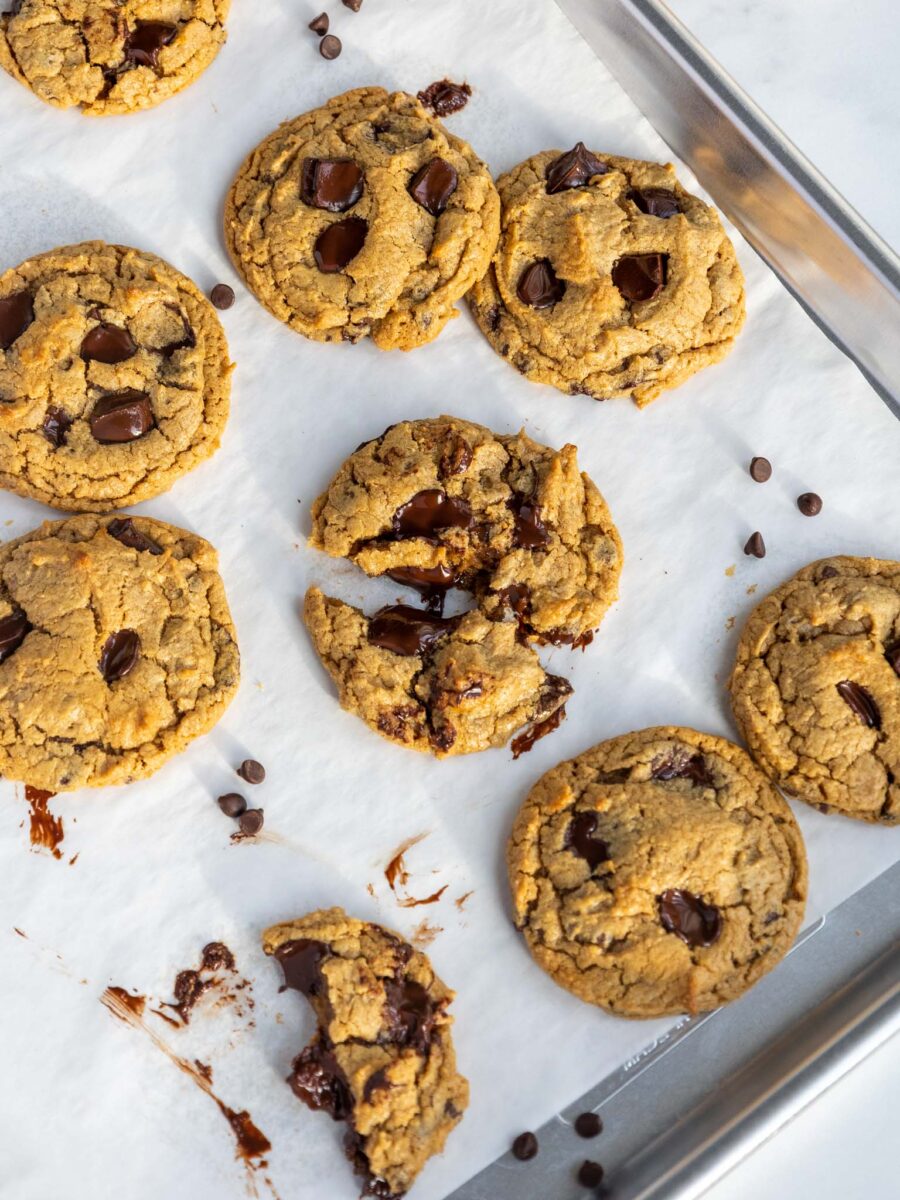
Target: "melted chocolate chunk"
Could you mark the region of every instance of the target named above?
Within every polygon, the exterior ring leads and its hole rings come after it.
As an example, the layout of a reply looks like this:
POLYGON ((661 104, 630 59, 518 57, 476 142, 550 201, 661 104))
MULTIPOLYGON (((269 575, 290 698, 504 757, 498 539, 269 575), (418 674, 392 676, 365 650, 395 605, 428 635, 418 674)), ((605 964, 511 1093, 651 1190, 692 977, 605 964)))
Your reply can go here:
POLYGON ((294 989, 308 997, 321 995, 325 987, 325 982, 321 972, 321 963, 329 954, 328 946, 316 940, 303 938, 292 940, 282 944, 275 950, 275 956, 281 965, 284 977, 284 984, 279 990, 294 989))
POLYGON ((749 468, 750 475, 753 480, 760 483, 768 481, 772 474, 772 467, 770 462, 767 458, 759 456, 754 456, 751 460, 749 468))
POLYGON ((587 1139, 593 1138, 599 1135, 603 1129, 603 1122, 599 1115, 593 1112, 584 1112, 577 1117, 574 1123, 575 1132, 581 1137, 587 1139))
POLYGON ((103 322, 88 332, 81 343, 80 356, 85 362, 96 361, 107 364, 117 364, 132 358, 139 349, 127 329, 103 322))
POLYGON ((821 511, 823 506, 823 502, 820 496, 816 493, 808 492, 800 495, 797 500, 797 505, 800 511, 804 516, 811 517, 818 515, 821 511))
POLYGON ((0 350, 6 351, 34 321, 34 313, 32 297, 27 291, 20 291, 0 300, 0 350))
POLYGON ((766 553, 766 547, 762 536, 760 532, 756 531, 749 538, 743 548, 745 555, 754 557, 761 559, 765 557, 766 553))
MULTIPOLYGON (((609 845, 602 839, 594 837, 597 826, 597 817, 595 813, 582 812, 575 815, 567 828, 564 838, 564 846, 585 860, 592 871, 610 858, 609 845)), ((579 1129, 580 1136, 594 1136, 594 1134, 584 1133, 579 1129)), ((595 1114, 582 1114, 589 1117, 595 1114)))
POLYGON ((869 691, 861 685, 851 681, 841 681, 836 686, 837 690, 841 697, 861 721, 867 726, 881 729, 881 716, 879 708, 875 700, 869 691))
POLYGON ((132 518, 114 518, 107 526, 107 533, 122 544, 139 552, 148 552, 152 555, 159 556, 164 553, 163 548, 150 537, 135 526, 132 518))
POLYGON ((434 567, 403 566, 387 571, 389 578, 403 585, 414 588, 424 596, 431 596, 437 592, 444 592, 454 586, 457 581, 455 573, 449 568, 442 564, 434 567))
POLYGON ((146 21, 139 20, 128 34, 125 43, 125 61, 133 66, 146 66, 157 68, 161 49, 173 41, 178 31, 177 26, 166 22, 146 21))
POLYGON ((659 294, 666 282, 667 270, 667 255, 656 253, 623 256, 612 267, 612 281, 625 300, 632 302, 649 301, 659 294))
POLYGON ((400 980, 389 980, 385 982, 386 1005, 386 1017, 391 1030, 391 1041, 400 1046, 411 1046, 423 1052, 429 1047, 434 1030, 435 1008, 426 988, 409 978, 400 980))
POLYGON ((657 187, 647 187, 640 189, 632 189, 627 195, 643 213, 664 219, 670 218, 678 214, 680 210, 676 196, 671 190, 657 187))
POLYGON ((897 675, 900 676, 900 641, 890 646, 885 649, 885 656, 888 662, 897 675))
POLYGON ((458 623, 459 617, 445 618, 404 605, 384 607, 369 621, 368 642, 402 656, 409 656, 427 653, 438 639, 452 630, 458 623))
POLYGON ((57 448, 65 444, 68 432, 74 422, 74 418, 57 406, 49 406, 42 424, 41 431, 43 435, 51 445, 57 448))
POLYGON ((109 684, 119 681, 129 674, 135 667, 140 657, 141 645, 139 635, 133 630, 125 629, 112 633, 104 644, 98 666, 105 681, 109 684))
POLYGON ((663 756, 654 761, 651 768, 651 778, 664 781, 687 777, 694 785, 713 787, 714 782, 703 756, 698 753, 692 755, 686 750, 682 749, 674 751, 667 756, 663 756))
POLYGON ((517 295, 521 302, 535 309, 542 309, 554 306, 563 298, 566 288, 564 281, 559 280, 549 260, 541 259, 532 263, 522 271, 517 286, 517 295))
POLYGON ((24 612, 17 610, 0 619, 0 664, 9 658, 21 645, 32 628, 24 612))
POLYGON ((303 160, 301 175, 301 198, 309 206, 334 212, 344 212, 358 202, 364 190, 364 171, 353 159, 320 159, 308 157, 303 160))
POLYGON ((425 89, 417 93, 417 97, 421 104, 439 117, 447 116, 463 109, 472 93, 471 87, 466 83, 459 85, 446 79, 432 83, 425 89))
POLYGON ((222 311, 230 309, 235 304, 235 292, 231 286, 223 283, 218 283, 211 290, 209 296, 210 300, 214 307, 222 311))
POLYGON ((691 948, 711 946, 720 936, 722 925, 722 916, 717 906, 708 904, 689 891, 680 889, 667 889, 657 899, 660 922, 665 930, 676 935, 691 948))
POLYGON ((292 1064, 293 1068, 288 1081, 295 1094, 312 1110, 328 1112, 335 1121, 347 1120, 353 1113, 352 1095, 345 1076, 333 1053, 317 1041, 305 1048, 292 1064))
POLYGON ((531 751, 536 742, 556 730, 565 718, 566 714, 565 705, 561 705, 547 717, 531 726, 528 730, 514 738, 511 744, 513 759, 517 759, 523 754, 531 751))
POLYGON ((528 1131, 520 1134, 513 1141, 511 1149, 514 1157, 521 1161, 528 1161, 532 1159, 537 1155, 539 1147, 537 1138, 533 1132, 528 1131))
POLYGON ((383 1067, 372 1074, 367 1080, 363 1089, 363 1100, 367 1103, 371 1103, 376 1092, 382 1090, 390 1089, 391 1085, 388 1079, 387 1068, 383 1067))
POLYGON ((442 477, 451 476, 464 473, 471 464, 473 451, 463 437, 455 435, 444 445, 439 464, 439 472, 442 477))
POLYGON ((308 28, 321 37, 328 32, 329 24, 329 18, 326 12, 323 12, 308 23, 308 28))
POLYGON ((580 1166, 577 1177, 579 1183, 588 1188, 597 1188, 601 1184, 604 1177, 604 1169, 601 1164, 590 1160, 585 1160, 580 1166))
POLYGON ((513 544, 519 548, 532 549, 544 547, 549 541, 549 533, 541 518, 540 507, 534 504, 530 497, 516 496, 508 503, 515 515, 513 544))
POLYGON ((151 430, 155 425, 149 397, 133 388, 105 396, 97 402, 92 411, 90 418, 91 433, 99 444, 113 444, 130 442, 143 436, 151 430))
POLYGON ((441 489, 426 489, 413 496, 410 501, 399 507, 393 515, 392 524, 394 535, 398 538, 430 537, 433 533, 450 528, 470 528, 474 522, 469 504, 464 499, 450 497, 441 489))
POLYGON ((238 793, 228 793, 218 797, 217 803, 224 815, 234 819, 241 817, 247 810, 247 802, 245 798, 238 793))
POLYGON ((570 151, 564 153, 548 165, 545 173, 546 181, 546 193, 553 194, 587 185, 594 176, 602 175, 608 172, 609 167, 590 152, 582 142, 578 142, 570 151))
POLYGON ((439 216, 446 209, 448 201, 458 187, 458 174, 453 166, 440 157, 436 157, 423 166, 413 177, 407 189, 410 195, 416 202, 433 216, 439 216))
POLYGON ((319 46, 320 55, 327 60, 334 60, 341 54, 342 48, 342 43, 340 39, 332 34, 327 34, 321 38, 319 46))
POLYGON ((193 329, 183 314, 179 314, 181 317, 184 329, 183 337, 160 348, 157 352, 166 358, 170 358, 177 352, 184 349, 190 349, 196 347, 196 337, 193 329))
POLYGON ((368 232, 368 223, 360 217, 351 217, 327 226, 315 241, 314 256, 318 269, 323 273, 338 273, 350 263, 362 249, 368 232))
POLYGON ((256 760, 245 759, 237 770, 237 774, 247 782, 252 785, 258 785, 264 782, 266 776, 266 772, 264 766, 256 760))

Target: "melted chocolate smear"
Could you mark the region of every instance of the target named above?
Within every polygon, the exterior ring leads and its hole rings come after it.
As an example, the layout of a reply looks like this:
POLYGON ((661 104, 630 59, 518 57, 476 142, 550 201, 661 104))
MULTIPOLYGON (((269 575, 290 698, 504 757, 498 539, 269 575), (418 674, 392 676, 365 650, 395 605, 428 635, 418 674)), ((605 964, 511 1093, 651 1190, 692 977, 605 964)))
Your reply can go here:
POLYGON ((87 333, 81 344, 80 355, 85 362, 96 361, 106 364, 116 364, 129 360, 137 353, 138 347, 127 330, 108 323, 101 323, 87 333))
POLYGON ((0 350, 6 351, 34 321, 34 313, 32 297, 27 291, 21 291, 0 300, 0 350))
POLYGON ((566 716, 565 705, 561 705, 550 716, 535 724, 528 730, 514 738, 511 744, 513 759, 517 759, 523 754, 529 752, 538 741, 557 729, 566 716))
POLYGON ((116 444, 134 441, 148 433, 155 425, 149 396, 132 388, 105 396, 95 404, 90 417, 91 434, 99 444, 116 444))
POLYGON ((21 645, 32 628, 24 612, 19 609, 9 614, 0 621, 0 664, 9 658, 21 645))
POLYGON ((594 638, 594 631, 589 629, 577 634, 560 629, 540 632, 535 638, 540 645, 569 646, 574 650, 579 648, 583 652, 587 646, 591 644, 594 638))
POLYGON ((138 20, 128 34, 125 43, 125 61, 132 66, 148 66, 154 68, 158 66, 159 54, 162 48, 172 42, 177 32, 177 26, 170 23, 138 20))
POLYGON ((398 508, 391 519, 395 538, 429 537, 440 530, 451 528, 469 529, 474 523, 470 505, 463 499, 450 497, 441 489, 426 489, 413 496, 411 500, 398 508))
POLYGON ((841 681, 836 686, 837 690, 841 697, 861 721, 866 725, 877 729, 881 729, 881 716, 879 708, 875 700, 869 691, 861 685, 851 681, 841 681))
POLYGON ((640 189, 633 189, 626 195, 643 213, 664 219, 668 219, 678 214, 680 210, 675 194, 671 190, 655 187, 648 187, 640 189))
MULTIPOLYGON (((603 839, 593 837, 597 827, 597 817, 595 813, 582 812, 575 815, 567 828, 564 838, 564 847, 583 858, 588 864, 592 871, 610 858, 609 846, 603 839)), ((594 1136, 588 1133, 581 1136, 594 1136)))
POLYGON ((135 526, 133 519, 129 518, 114 518, 107 526, 107 533, 122 544, 139 552, 148 552, 154 556, 161 556, 164 552, 163 547, 135 526))
POLYGON ((44 848, 49 850, 55 859, 61 859, 62 853, 59 848, 64 836, 63 822, 61 817, 56 817, 49 811, 48 802, 54 797, 54 793, 26 785, 25 790, 25 799, 30 809, 30 843, 33 848, 44 848))
POLYGON ((602 175, 608 172, 609 167, 590 152, 582 142, 578 142, 570 151, 566 152, 549 164, 546 170, 546 193, 551 194, 587 185, 594 176, 602 175))
POLYGON ((321 995, 325 987, 325 981, 321 971, 321 962, 329 955, 329 949, 324 943, 310 939, 303 938, 289 941, 278 947, 275 952, 275 956, 281 965, 284 977, 284 985, 278 990, 283 991, 289 988, 300 992, 307 997, 321 995))
POLYGON ((408 187, 408 192, 415 202, 436 218, 443 213, 450 198, 458 187, 458 174, 453 166, 440 157, 436 157, 422 167, 413 177, 408 187))
POLYGON ((540 508, 530 497, 516 496, 509 501, 509 506, 515 515, 514 532, 514 543, 517 548, 532 549, 541 548, 549 543, 549 533, 540 516, 540 508))
POLYGON ((115 632, 108 637, 103 647, 98 665, 100 671, 106 683, 111 684, 124 678, 134 669, 140 657, 141 644, 139 635, 133 630, 126 629, 115 632))
POLYGON ((461 110, 467 103, 472 93, 471 87, 467 83, 457 84, 445 79, 431 83, 428 87, 417 93, 417 98, 424 107, 431 110, 436 116, 443 117, 461 110))
POLYGON ((673 752, 654 761, 651 768, 651 778, 663 781, 667 781, 679 778, 688 778, 694 785, 714 787, 714 781, 701 754, 692 754, 682 749, 673 752))
POLYGON ((74 422, 74 418, 57 406, 48 406, 41 429, 42 434, 53 447, 58 448, 65 444, 68 432, 74 422))
POLYGON ((660 922, 666 931, 675 934, 691 948, 708 947, 715 943, 720 935, 722 926, 721 911, 714 905, 709 905, 689 891, 680 889, 667 889, 657 899, 660 922))
POLYGON ((343 270, 358 254, 362 249, 368 232, 368 224, 364 219, 357 217, 350 217, 326 227, 316 240, 314 248, 314 256, 318 269, 323 273, 337 273, 343 270))
POLYGON ((348 1120, 353 1114, 352 1094, 345 1076, 333 1053, 318 1041, 314 1041, 301 1052, 294 1060, 288 1082, 295 1094, 313 1111, 326 1111, 336 1121, 348 1120))
POLYGON ((333 212, 344 212, 358 202, 364 191, 364 171, 353 159, 320 159, 308 157, 303 160, 301 172, 301 199, 309 206, 333 212))
POLYGON ((517 295, 521 302, 538 310, 554 306, 563 298, 566 288, 565 283, 557 277, 548 259, 541 259, 530 264, 521 274, 517 286, 517 295))
POLYGON ((418 983, 409 979, 385 981, 386 1007, 386 1017, 389 1025, 391 1040, 394 1044, 405 1047, 411 1046, 422 1052, 426 1051, 431 1042, 434 1029, 435 1007, 426 989, 418 983))
POLYGON ((371 1103, 376 1092, 382 1090, 388 1089, 392 1086, 388 1078, 387 1068, 383 1067, 375 1071, 367 1080, 363 1089, 363 1100, 367 1103, 371 1103))
POLYGON ((427 653, 438 639, 451 631, 459 623, 460 617, 446 618, 405 605, 384 607, 369 621, 368 642, 399 655, 409 656, 427 653))
POLYGON ((126 1008, 137 1017, 141 1017, 145 1011, 146 1005, 146 998, 141 995, 133 995, 122 988, 117 986, 111 986, 108 990, 117 999, 120 1004, 126 1008))
POLYGON ((653 253, 649 254, 623 256, 612 267, 612 281, 625 300, 632 302, 642 302, 651 300, 660 292, 666 283, 667 269, 667 255, 653 253))

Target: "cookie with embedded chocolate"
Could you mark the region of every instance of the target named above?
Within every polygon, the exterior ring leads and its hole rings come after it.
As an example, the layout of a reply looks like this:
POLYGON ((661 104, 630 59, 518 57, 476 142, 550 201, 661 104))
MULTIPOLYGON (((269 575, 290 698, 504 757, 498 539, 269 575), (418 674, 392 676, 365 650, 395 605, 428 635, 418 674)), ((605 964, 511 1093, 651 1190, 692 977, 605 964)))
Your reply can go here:
POLYGON ((231 0, 118 0, 112 4, 94 0, 13 0, 11 7, 0 16, 0 66, 42 100, 59 108, 79 107, 88 116, 123 114, 154 106, 189 85, 209 66, 226 40, 225 23, 231 0))
POLYGON ((813 562, 775 590, 754 609, 741 635, 730 686, 734 716, 757 764, 787 793, 823 810, 883 824, 900 823, 900 562, 840 556, 813 562))
POLYGON ((88 242, 51 251, 28 260, 0 276, 0 486, 60 509, 103 512, 153 497, 216 451, 228 416, 231 366, 224 332, 212 306, 190 280, 154 254, 101 242, 88 242))
POLYGON ((382 349, 411 349, 433 340, 456 311, 455 304, 486 270, 498 236, 499 200, 490 173, 468 144, 450 133, 411 95, 365 86, 340 95, 320 107, 280 126, 250 154, 238 172, 225 204, 225 241, 234 264, 257 299, 276 316, 307 337, 323 342, 357 341, 368 335, 382 349))
POLYGON ((554 150, 536 154, 500 178, 501 233, 490 269, 468 294, 473 315, 494 349, 529 379, 597 399, 631 396, 640 407, 727 354, 744 321, 743 277, 733 247, 714 210, 679 184, 672 166, 593 153, 580 143, 565 153, 554 150))
POLYGON ((200 537, 154 519, 88 516, 46 523, 33 532, 0 546, 0 775, 52 792, 130 782, 149 775, 218 721, 238 687, 239 653, 214 549, 200 537))
POLYGON ((800 831, 790 809, 742 749, 723 739, 684 728, 660 727, 616 737, 549 771, 534 786, 514 822, 507 857, 516 921, 536 962, 560 985, 582 999, 629 1018, 707 1011, 742 994, 785 955, 801 925, 807 893, 806 855, 800 831))
POLYGON ((468 1105, 468 1083, 457 1071, 448 1010, 453 994, 434 973, 429 960, 394 933, 378 925, 353 919, 334 907, 267 929, 262 937, 265 952, 279 960, 286 988, 296 989, 309 1000, 319 1022, 315 1037, 294 1060, 288 1084, 307 1106, 346 1123, 345 1150, 355 1172, 363 1178, 365 1194, 396 1200, 407 1192, 430 1157, 439 1152, 468 1105))

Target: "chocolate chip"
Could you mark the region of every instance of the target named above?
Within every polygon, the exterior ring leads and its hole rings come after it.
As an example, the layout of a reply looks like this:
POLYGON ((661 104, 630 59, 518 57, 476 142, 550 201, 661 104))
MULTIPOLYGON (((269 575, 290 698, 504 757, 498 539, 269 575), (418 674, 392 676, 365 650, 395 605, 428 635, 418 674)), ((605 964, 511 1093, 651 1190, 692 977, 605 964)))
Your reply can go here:
POLYGON ((243 761, 236 773, 247 782, 252 785, 258 785, 265 781, 266 775, 265 767, 256 760, 248 759, 243 761))
POLYGON ((455 435, 444 445, 439 464, 439 473, 442 478, 464 473, 472 463, 472 447, 459 435, 455 435))
POLYGON ((228 793, 218 797, 217 803, 223 813, 227 816, 233 818, 237 818, 243 815, 247 809, 247 803, 245 798, 238 793, 228 793))
POLYGON ((772 467, 770 462, 766 457, 754 456, 751 460, 749 468, 749 473, 752 479, 759 483, 765 482, 769 480, 772 474, 772 467))
POLYGON ((623 297, 630 302, 638 302, 649 301, 659 294, 666 282, 667 270, 667 255, 656 253, 623 256, 612 267, 612 281, 623 297))
POLYGON ((117 364, 132 358, 139 349, 127 329, 103 322, 88 332, 82 341, 80 349, 80 356, 85 361, 96 361, 106 364, 117 364))
POLYGON ((671 190, 655 187, 647 187, 639 189, 635 188, 627 193, 627 197, 645 214, 666 219, 678 214, 680 210, 675 194, 671 190))
POLYGON ((579 1183, 588 1188, 595 1188, 600 1186, 604 1176, 604 1169, 601 1164, 590 1160, 585 1160, 580 1166, 577 1177, 579 1183))
POLYGON ((144 66, 157 67, 161 49, 172 42, 177 32, 177 26, 170 23, 138 20, 128 34, 125 41, 125 61, 135 66, 144 66))
POLYGON ((410 195, 416 202, 433 216, 439 216, 446 208, 449 199, 458 187, 458 177, 456 169, 440 157, 435 157, 423 166, 413 177, 407 189, 410 195))
POLYGON ((322 273, 337 273, 344 269, 363 247, 368 231, 367 221, 357 217, 350 217, 326 227, 316 240, 314 251, 315 262, 322 273))
POLYGON ((24 612, 16 610, 0 620, 0 664, 9 658, 21 645, 32 628, 24 612))
POLYGON ((744 546, 744 553, 748 556, 753 556, 760 559, 764 558, 766 554, 766 547, 762 536, 760 532, 756 530, 750 537, 744 546))
POLYGON ((344 212, 358 202, 364 190, 364 171, 352 158, 323 159, 308 157, 303 160, 301 171, 301 199, 309 206, 334 212, 344 212))
POLYGON ((440 117, 447 116, 464 108, 472 93, 470 86, 466 83, 459 85, 445 79, 431 84, 425 89, 417 93, 417 98, 424 107, 429 109, 436 115, 440 117))
POLYGON ((442 489, 426 489, 413 496, 411 500, 398 508, 392 517, 392 525, 395 536, 399 538, 428 537, 441 530, 451 528, 470 528, 473 523, 471 508, 465 500, 448 496, 442 489))
POLYGON ((224 311, 229 309, 235 304, 235 292, 231 286, 223 283, 218 283, 210 290, 210 302, 218 309, 224 311))
POLYGON ((41 429, 43 435, 51 445, 58 448, 65 443, 68 432, 74 422, 74 418, 57 406, 48 406, 41 429))
POLYGON ((458 623, 459 618, 445 618, 404 605, 387 606, 377 612, 370 621, 368 631, 368 642, 402 656, 418 655, 427 652, 438 639, 451 631, 458 623))
POLYGON ((550 163, 545 171, 546 185, 546 193, 551 194, 587 185, 592 177, 608 173, 609 167, 586 149, 582 142, 578 142, 570 151, 564 153, 550 163))
POLYGON ((282 968, 285 983, 279 990, 294 989, 308 997, 320 995, 324 987, 324 980, 320 969, 322 961, 329 953, 328 947, 323 943, 312 939, 301 938, 285 942, 276 948, 275 956, 282 968))
POLYGON ((841 697, 866 726, 881 729, 881 716, 879 708, 875 700, 869 691, 861 685, 851 681, 840 681, 836 686, 837 690, 841 697))
POLYGON ((537 1138, 533 1132, 523 1132, 515 1138, 511 1147, 513 1155, 521 1161, 527 1161, 532 1159, 537 1155, 539 1147, 537 1138))
POLYGON ((262 830, 264 823, 264 814, 262 809, 248 809, 239 817, 239 824, 240 832, 247 836, 255 836, 262 830))
POLYGON ((97 402, 92 411, 90 418, 91 433, 99 444, 110 444, 130 442, 143 436, 153 428, 154 422, 150 401, 147 395, 133 389, 127 389, 121 392, 107 395, 97 402))
POLYGON ((819 575, 820 579, 833 578, 839 576, 839 571, 834 566, 827 562, 820 570, 819 575))
MULTIPOLYGON (((582 812, 575 815, 567 827, 563 843, 564 847, 584 859, 592 870, 610 859, 609 846, 605 841, 593 836, 597 827, 597 817, 595 813, 582 812)), ((585 1118, 592 1118, 596 1115, 588 1113, 581 1115, 576 1122, 576 1130, 581 1136, 588 1137, 594 1136, 600 1131, 599 1126, 594 1133, 584 1132, 578 1122, 585 1118)))
POLYGON ((515 514, 514 521, 513 541, 515 546, 519 548, 532 549, 544 547, 549 543, 549 533, 541 517, 540 507, 534 503, 532 499, 522 496, 515 496, 509 501, 509 506, 515 514))
POLYGON ((517 286, 517 295, 521 302, 535 309, 551 308, 563 298, 566 288, 565 282, 558 279, 549 260, 542 259, 534 262, 524 269, 519 278, 517 286))
POLYGON ((334 35, 330 34, 326 34, 321 40, 319 46, 319 51, 322 57, 328 60, 334 60, 339 56, 342 50, 342 44, 340 39, 334 35))
POLYGON ((309 23, 308 28, 321 37, 328 32, 329 24, 329 18, 326 12, 323 11, 309 23))
POLYGON ((722 918, 718 907, 708 904, 689 891, 680 889, 667 889, 657 899, 660 922, 666 931, 675 934, 690 947, 710 947, 721 934, 722 918))
POLYGON ((341 0, 345 7, 356 13, 360 10, 363 0, 341 0))
POLYGON ((897 675, 900 676, 900 643, 897 643, 885 649, 885 657, 897 675))
POLYGON ((818 515, 822 511, 823 503, 821 497, 815 493, 809 492, 800 495, 797 500, 797 505, 800 511, 804 516, 811 517, 818 515))
POLYGON ((574 1123, 574 1128, 577 1134, 583 1138, 592 1138, 597 1136, 602 1132, 603 1126, 603 1122, 599 1115, 593 1112, 584 1112, 577 1117, 574 1123))
POLYGON ((107 533, 124 545, 140 552, 148 552, 152 555, 159 556, 164 553, 163 548, 145 533, 136 527, 132 518, 114 518, 107 526, 107 533))
POLYGON ((665 781, 681 778, 688 778, 693 784, 710 787, 715 785, 703 756, 698 753, 692 754, 682 747, 658 758, 651 764, 651 778, 658 780, 665 781))
POLYGON ((20 291, 0 300, 0 350, 6 351, 34 321, 34 313, 32 297, 28 291, 20 291))
POLYGON ((139 636, 134 630, 124 629, 111 634, 104 644, 98 666, 105 681, 110 684, 123 679, 134 669, 140 657, 141 644, 139 636))

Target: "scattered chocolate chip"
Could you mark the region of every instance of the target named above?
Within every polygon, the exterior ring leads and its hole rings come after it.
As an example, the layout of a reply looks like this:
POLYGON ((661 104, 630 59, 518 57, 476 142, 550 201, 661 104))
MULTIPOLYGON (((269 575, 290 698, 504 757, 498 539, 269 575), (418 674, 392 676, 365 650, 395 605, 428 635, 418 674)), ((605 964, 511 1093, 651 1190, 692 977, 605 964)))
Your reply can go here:
POLYGON ((33 301, 29 292, 22 290, 0 300, 0 350, 6 351, 34 321, 33 301))
POLYGON ((153 428, 154 422, 149 396, 131 388, 120 392, 107 395, 97 402, 92 411, 90 421, 92 435, 100 444, 110 444, 130 442, 143 436, 153 428))
POLYGON ((9 658, 20 646, 32 627, 23 611, 17 609, 0 620, 0 664, 9 658))
POLYGON ((68 432, 74 422, 74 418, 58 407, 49 405, 40 431, 51 445, 58 448, 65 443, 68 432))
POLYGON ((211 290, 209 295, 211 303, 218 309, 224 311, 229 309, 235 304, 235 292, 231 286, 223 283, 218 283, 211 290))
POLYGON ((127 329, 103 322, 88 332, 82 341, 80 349, 80 356, 85 361, 96 361, 107 364, 117 364, 132 358, 139 349, 127 329))
POLYGON ((582 142, 578 142, 570 151, 564 153, 550 163, 545 171, 546 185, 546 193, 551 194, 587 185, 594 176, 602 175, 608 172, 609 167, 586 149, 582 142))
POLYGON ((239 817, 239 824, 240 832, 246 836, 255 836, 262 830, 264 823, 264 814, 262 809, 248 809, 239 817))
POLYGON ((630 302, 642 302, 651 300, 660 292, 666 283, 667 269, 667 255, 656 253, 623 256, 612 267, 612 281, 623 297, 630 302))
POLYGON ((693 784, 710 787, 715 785, 702 754, 691 754, 683 748, 656 759, 651 766, 651 778, 663 781, 684 778, 690 779, 693 784))
POLYGON ((321 38, 319 46, 319 51, 322 57, 328 60, 334 60, 339 56, 342 50, 342 43, 340 39, 332 34, 327 34, 321 38))
POLYGON ((329 24, 329 16, 324 11, 309 22, 308 28, 321 37, 328 32, 329 24))
POLYGON ((213 971, 222 969, 233 970, 235 966, 235 958, 229 948, 221 942, 212 942, 203 947, 201 959, 201 968, 213 971))
POLYGON ((285 984, 278 990, 294 989, 306 996, 318 996, 325 984, 320 968, 322 960, 328 955, 328 948, 323 942, 303 938, 289 941, 279 946, 274 953, 282 968, 285 984))
POLYGON ((448 496, 442 489, 426 489, 416 494, 406 503, 398 508, 391 519, 394 535, 399 538, 429 537, 440 530, 451 528, 471 528, 473 521, 471 508, 465 500, 448 496))
POLYGON ((139 635, 134 630, 124 629, 111 634, 104 644, 98 666, 105 681, 110 684, 123 679, 134 669, 140 657, 141 645, 139 635))
POLYGON ((172 42, 178 30, 176 25, 163 22, 147 21, 138 20, 128 34, 125 41, 125 61, 134 66, 144 66, 157 67, 161 49, 172 42))
POLYGON ((429 109, 436 115, 440 117, 447 116, 464 108, 472 92, 470 86, 466 83, 459 85, 445 79, 431 84, 425 89, 417 93, 417 98, 424 107, 429 109))
POLYGON ((163 548, 155 541, 135 526, 132 518, 114 518, 107 526, 107 533, 124 545, 140 552, 148 552, 152 555, 159 556, 164 553, 163 548))
POLYGON ((217 803, 223 813, 227 816, 235 819, 242 816, 247 810, 247 803, 245 798, 238 793, 228 793, 218 797, 217 803))
POLYGON ((766 554, 766 548, 761 532, 757 531, 750 536, 743 549, 746 556, 753 556, 760 559, 764 558, 766 554))
POLYGON ((440 157, 435 157, 423 166, 413 177, 407 189, 410 195, 416 202, 433 216, 439 216, 445 209, 450 198, 458 187, 458 175, 456 169, 440 157))
POLYGON ((714 905, 707 904, 691 892, 680 889, 667 889, 657 899, 660 922, 666 931, 675 934, 690 947, 708 947, 715 943, 721 933, 722 919, 720 910, 714 905))
POLYGON ((754 456, 751 460, 749 468, 749 473, 752 479, 759 483, 765 482, 769 480, 772 474, 772 467, 770 462, 766 457, 754 456))
POLYGON ((541 517, 540 507, 534 503, 532 499, 522 496, 515 496, 509 501, 509 506, 515 514, 513 538, 514 544, 517 548, 534 549, 546 546, 549 541, 549 533, 541 517))
POLYGON ((577 1117, 574 1123, 575 1132, 582 1138, 593 1138, 599 1135, 603 1129, 603 1122, 599 1115, 593 1112, 584 1112, 577 1117))
POLYGON ((524 269, 519 278, 516 291, 521 302, 535 309, 551 308, 563 298, 566 288, 565 282, 558 279, 549 260, 543 259, 534 262, 524 269))
POLYGON ((322 273, 337 273, 344 269, 362 249, 368 232, 368 225, 365 220, 357 217, 350 217, 326 227, 316 240, 314 251, 315 262, 322 273))
MULTIPOLYGON (((575 815, 567 827, 563 843, 565 847, 585 860, 592 871, 610 858, 609 847, 605 840, 593 837, 597 827, 597 817, 595 813, 581 812, 575 815)), ((576 1121, 575 1129, 582 1137, 591 1137, 600 1132, 600 1126, 593 1132, 586 1132, 588 1119, 600 1121, 591 1113, 582 1114, 576 1121)))
POLYGON ((588 1188, 597 1188, 601 1184, 604 1177, 604 1169, 601 1164, 590 1160, 585 1160, 580 1166, 577 1177, 579 1183, 588 1188))
POLYGON ((639 189, 635 188, 628 192, 627 196, 643 213, 664 219, 668 219, 678 214, 680 210, 675 194, 671 190, 655 187, 648 187, 639 189))
POLYGON ((538 1140, 533 1132, 523 1132, 515 1138, 512 1144, 512 1152, 515 1157, 521 1161, 527 1161, 532 1159, 538 1154, 538 1140))
POLYGON ((800 495, 797 500, 797 505, 800 511, 804 516, 811 517, 818 515, 821 511, 823 506, 823 502, 820 496, 815 493, 809 492, 800 495))
POLYGON ((349 158, 321 159, 308 157, 303 160, 301 171, 301 199, 309 206, 334 212, 344 212, 358 202, 364 190, 364 171, 354 160, 349 158))
POLYGON ((897 675, 900 676, 900 643, 897 643, 885 649, 885 657, 897 675))
POLYGON ((247 782, 252 785, 258 785, 265 781, 266 773, 264 766, 256 760, 248 759, 243 761, 237 770, 237 774, 247 782))
POLYGON ((368 639, 370 643, 402 656, 418 655, 427 652, 435 641, 452 630, 460 618, 445 618, 404 605, 384 607, 369 620, 368 639))
POLYGON ((363 0, 341 0, 345 7, 356 13, 360 10, 363 0))
POLYGON ((869 691, 861 685, 851 681, 842 681, 836 684, 837 690, 841 697, 866 726, 881 729, 881 716, 879 708, 875 700, 869 691))

